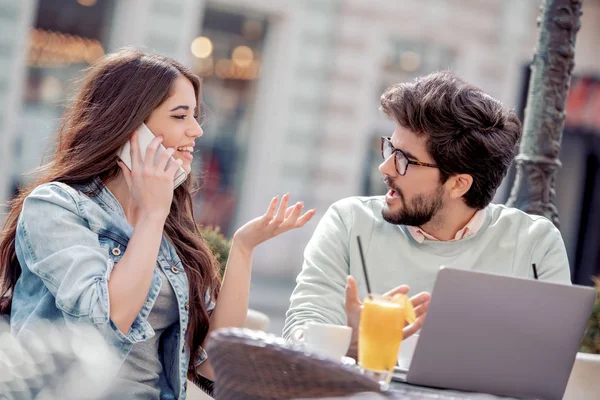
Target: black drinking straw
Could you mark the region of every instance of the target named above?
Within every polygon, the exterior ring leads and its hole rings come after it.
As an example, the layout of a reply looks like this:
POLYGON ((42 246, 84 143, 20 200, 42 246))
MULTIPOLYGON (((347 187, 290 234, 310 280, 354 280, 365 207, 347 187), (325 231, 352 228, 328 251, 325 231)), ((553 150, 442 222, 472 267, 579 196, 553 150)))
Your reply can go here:
POLYGON ((533 264, 532 265, 534 277, 537 281, 538 278, 538 275, 536 265, 535 263, 533 264))
POLYGON ((362 264, 364 275, 368 293, 368 296, 371 296, 371 289, 367 272, 365 260, 361 243, 360 236, 357 236, 357 238, 358 246, 362 264))

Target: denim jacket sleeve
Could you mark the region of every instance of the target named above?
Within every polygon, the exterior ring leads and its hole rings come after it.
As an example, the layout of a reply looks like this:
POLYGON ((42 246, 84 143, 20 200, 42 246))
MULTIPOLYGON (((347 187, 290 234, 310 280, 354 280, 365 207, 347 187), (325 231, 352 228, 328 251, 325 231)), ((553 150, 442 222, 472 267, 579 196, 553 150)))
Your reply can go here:
POLYGON ((93 322, 108 341, 120 343, 136 343, 141 328, 139 319, 125 336, 110 319, 110 306, 108 288, 108 278, 113 266, 113 262, 106 249, 101 246, 97 235, 90 227, 77 200, 79 193, 65 185, 52 183, 37 187, 25 200, 17 228, 16 244, 29 270, 40 278, 46 287, 54 297, 56 306, 63 314, 67 325, 82 322, 93 322))

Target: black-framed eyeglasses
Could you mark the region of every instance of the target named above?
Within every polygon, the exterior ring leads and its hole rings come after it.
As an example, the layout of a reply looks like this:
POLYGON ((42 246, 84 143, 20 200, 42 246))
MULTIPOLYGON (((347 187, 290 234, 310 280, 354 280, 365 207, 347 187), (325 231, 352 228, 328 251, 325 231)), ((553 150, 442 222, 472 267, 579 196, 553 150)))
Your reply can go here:
POLYGON ((427 163, 416 161, 409 160, 405 153, 400 149, 394 148, 389 137, 385 137, 381 136, 381 153, 384 160, 387 160, 390 156, 394 155, 394 162, 396 170, 399 175, 404 176, 406 173, 409 164, 420 166, 435 168, 438 168, 438 166, 434 164, 427 163))

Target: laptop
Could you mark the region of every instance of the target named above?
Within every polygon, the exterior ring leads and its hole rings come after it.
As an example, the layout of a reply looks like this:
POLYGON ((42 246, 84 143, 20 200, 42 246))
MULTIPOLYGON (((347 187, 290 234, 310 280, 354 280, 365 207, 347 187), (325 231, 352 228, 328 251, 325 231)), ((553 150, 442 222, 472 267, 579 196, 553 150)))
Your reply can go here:
POLYGON ((595 299, 595 290, 590 287, 564 285, 533 280, 442 267, 437 276, 427 317, 422 328, 409 369, 406 373, 396 371, 392 379, 417 385, 485 393, 510 397, 555 400, 562 399, 595 299))

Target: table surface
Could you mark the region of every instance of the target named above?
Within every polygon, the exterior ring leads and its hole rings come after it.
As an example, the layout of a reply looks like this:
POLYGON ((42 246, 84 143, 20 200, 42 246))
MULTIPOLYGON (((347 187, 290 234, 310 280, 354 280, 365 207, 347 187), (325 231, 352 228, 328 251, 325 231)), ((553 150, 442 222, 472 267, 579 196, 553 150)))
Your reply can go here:
MULTIPOLYGON (((424 400, 428 399, 451 400, 456 399, 479 400, 519 400, 519 399, 482 393, 466 392, 455 390, 434 388, 415 385, 394 380, 392 380, 388 393, 392 399, 424 400)), ((342 363, 351 366, 357 366, 354 359, 347 357, 343 357, 342 363)))
POLYGON ((392 398, 415 400, 435 399, 444 400, 464 399, 475 400, 487 400, 512 399, 514 398, 502 397, 488 394, 456 391, 432 388, 413 385, 396 381, 392 381, 390 385, 390 393, 393 393, 392 398))

